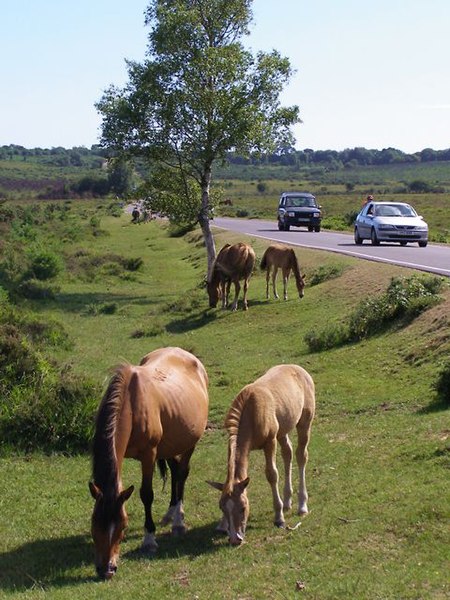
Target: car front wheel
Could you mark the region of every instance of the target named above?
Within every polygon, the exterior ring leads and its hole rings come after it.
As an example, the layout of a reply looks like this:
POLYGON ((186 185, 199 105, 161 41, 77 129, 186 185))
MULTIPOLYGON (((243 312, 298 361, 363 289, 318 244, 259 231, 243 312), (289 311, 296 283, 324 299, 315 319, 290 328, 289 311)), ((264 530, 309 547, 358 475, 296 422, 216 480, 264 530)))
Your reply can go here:
POLYGON ((357 228, 355 226, 354 235, 354 240, 356 245, 360 245, 363 243, 363 239, 360 236, 357 228))
POLYGON ((371 239, 372 245, 376 246, 380 245, 380 242, 378 238, 376 233, 375 228, 372 228, 371 235, 371 239))
POLYGON ((422 241, 418 242, 419 247, 426 247, 428 242, 426 241, 422 241))

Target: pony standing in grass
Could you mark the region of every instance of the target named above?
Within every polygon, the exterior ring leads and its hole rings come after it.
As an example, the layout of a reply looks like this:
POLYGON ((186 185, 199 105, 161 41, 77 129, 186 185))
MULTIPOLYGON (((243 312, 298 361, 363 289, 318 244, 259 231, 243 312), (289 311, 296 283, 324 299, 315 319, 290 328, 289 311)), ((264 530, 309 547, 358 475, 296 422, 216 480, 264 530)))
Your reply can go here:
POLYGON ((267 248, 262 258, 260 266, 262 270, 266 270, 266 298, 269 299, 269 282, 271 270, 272 270, 272 277, 273 293, 275 298, 279 298, 276 287, 276 282, 278 270, 280 267, 282 271, 284 290, 284 300, 287 300, 287 287, 289 278, 291 271, 294 273, 299 297, 303 299, 305 285, 304 276, 301 275, 300 270, 295 252, 292 248, 279 244, 273 244, 267 248))
POLYGON ((208 283, 209 306, 214 309, 221 297, 223 310, 228 306, 229 294, 232 282, 235 288, 235 297, 232 306, 233 311, 237 310, 239 293, 241 288, 240 281, 244 279, 244 285, 243 306, 244 310, 248 310, 247 297, 248 286, 250 278, 253 272, 256 259, 255 253, 251 246, 245 243, 238 243, 233 245, 227 244, 221 249, 214 263, 210 281, 208 283))
POLYGON ((163 520, 163 524, 173 523, 171 531, 175 534, 185 533, 183 502, 184 486, 189 473, 189 462, 196 444, 206 428, 208 407, 208 378, 203 364, 192 354, 179 348, 162 348, 147 354, 137 367, 126 363, 118 368, 111 380, 98 410, 93 445, 93 480, 88 484, 95 503, 92 518, 92 534, 95 546, 95 564, 98 575, 104 579, 109 579, 116 573, 120 546, 128 520, 124 504, 132 494, 134 487, 123 488, 121 477, 122 462, 125 457, 134 458, 142 463, 142 480, 140 495, 145 511, 145 534, 141 549, 154 553, 158 547, 155 538, 155 526, 152 516, 153 491, 152 480, 156 462, 165 476, 167 461, 171 474, 171 496, 169 508, 163 520))
POLYGON ((288 434, 296 427, 298 440, 296 455, 299 473, 298 514, 308 513, 307 503, 308 497, 305 479, 305 470, 308 457, 308 446, 315 409, 315 387, 311 377, 302 367, 292 364, 274 366, 257 380, 243 388, 234 400, 225 421, 225 426, 229 434, 227 478, 225 484, 209 482, 212 486, 221 491, 220 508, 223 514, 218 530, 228 534, 231 545, 239 545, 243 541, 249 513, 249 502, 247 497, 249 452, 260 448, 264 451, 266 466, 265 472, 272 491, 275 525, 283 528, 285 524, 284 511, 292 507, 292 468, 293 448, 288 434), (285 478, 282 501, 278 489, 278 472, 276 464, 276 455, 277 443, 281 446, 285 478))

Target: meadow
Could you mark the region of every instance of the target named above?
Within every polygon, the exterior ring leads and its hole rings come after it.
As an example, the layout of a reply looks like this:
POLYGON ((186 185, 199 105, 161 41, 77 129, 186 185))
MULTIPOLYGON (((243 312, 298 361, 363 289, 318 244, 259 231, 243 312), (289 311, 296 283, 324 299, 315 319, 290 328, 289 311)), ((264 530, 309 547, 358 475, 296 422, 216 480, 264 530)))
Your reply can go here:
MULTIPOLYGON (((448 403, 438 395, 436 385, 449 353, 450 287, 443 280, 437 302, 409 318, 394 319, 363 340, 312 353, 307 342, 308 334, 342 323, 366 299, 384 294, 393 277, 403 279, 416 275, 411 270, 314 251, 296 250, 308 283, 303 300, 299 300, 291 280, 288 301, 265 300, 265 278, 256 270, 249 287, 249 310, 234 312, 209 309, 204 284, 206 255, 199 229, 179 237, 163 219, 133 226, 128 215, 115 216, 105 205, 80 201, 67 204, 54 224, 43 229, 16 227, 14 243, 41 246, 60 256, 64 267, 56 274, 53 297, 18 299, 20 310, 32 312, 44 321, 61 323, 70 343, 44 348, 43 356, 62 365, 61 369, 98 383, 98 394, 86 403, 93 414, 112 367, 123 359, 136 364, 145 353, 162 346, 180 346, 196 354, 205 364, 210 380, 209 427, 194 453, 185 498, 187 536, 173 539, 166 528, 157 529, 159 552, 153 559, 139 553, 143 524, 143 509, 136 491, 128 502, 129 526, 122 548, 118 573, 110 583, 99 582, 95 577, 89 528, 92 503, 88 490, 90 460, 88 452, 20 451, 5 447, 0 459, 2 534, 0 541, 0 597, 70 599, 82 596, 100 598, 116 597, 256 600, 270 598, 444 599, 450 594, 448 575, 449 504, 448 499, 449 439, 448 403), (298 363, 308 370, 316 382, 317 414, 313 426, 307 477, 310 514, 301 518, 288 513, 288 530, 272 526, 272 504, 261 453, 251 455, 249 496, 251 513, 245 544, 234 549, 214 530, 219 518, 218 493, 204 481, 225 479, 227 447, 222 424, 226 410, 239 390, 270 367, 282 363, 298 363)), ((162 517, 169 501, 169 490, 155 481, 155 521, 162 517)), ((123 485, 140 485, 139 465, 129 460, 124 466, 123 485)), ((241 239, 234 234, 215 231, 216 247, 241 239)), ((248 238, 260 259, 267 243, 248 238)))

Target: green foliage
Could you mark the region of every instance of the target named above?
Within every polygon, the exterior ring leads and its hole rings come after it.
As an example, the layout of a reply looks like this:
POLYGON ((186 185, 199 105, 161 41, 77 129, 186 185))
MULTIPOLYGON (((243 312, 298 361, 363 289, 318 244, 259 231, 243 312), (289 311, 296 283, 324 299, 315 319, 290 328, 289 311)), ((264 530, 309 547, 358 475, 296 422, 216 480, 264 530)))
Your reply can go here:
POLYGON ((42 281, 38 279, 31 278, 25 280, 18 284, 14 291, 15 294, 24 298, 39 300, 53 300, 60 289, 59 286, 42 281))
POLYGON ((319 284, 327 280, 336 278, 341 276, 344 270, 344 265, 327 265, 321 265, 310 274, 308 273, 307 282, 310 286, 314 286, 319 284))
POLYGON ((35 315, 14 309, 8 305, 3 305, 0 314, 0 394, 2 398, 0 405, 0 450, 10 449, 29 452, 37 450, 73 452, 87 449, 92 435, 92 419, 94 408, 93 403, 99 391, 96 386, 84 379, 71 373, 69 369, 59 367, 45 357, 44 351, 49 345, 55 347, 66 347, 68 343, 67 334, 59 323, 51 321, 41 321, 35 315))
POLYGON ((450 407, 450 361, 443 365, 440 371, 436 382, 435 387, 440 403, 445 407, 450 407))
POLYGON ((370 297, 360 302, 354 312, 350 314, 342 324, 332 325, 319 332, 310 330, 305 336, 305 341, 312 352, 316 352, 352 342, 356 342, 378 333, 399 320, 410 321, 426 310, 441 301, 438 294, 444 284, 442 278, 431 276, 413 276, 406 278, 393 278, 385 293, 378 296, 370 297))
POLYGON ((60 257, 53 252, 46 250, 39 250, 30 252, 31 263, 29 270, 30 278, 34 277, 35 279, 43 281, 55 278, 59 274, 62 269, 62 262, 60 257))

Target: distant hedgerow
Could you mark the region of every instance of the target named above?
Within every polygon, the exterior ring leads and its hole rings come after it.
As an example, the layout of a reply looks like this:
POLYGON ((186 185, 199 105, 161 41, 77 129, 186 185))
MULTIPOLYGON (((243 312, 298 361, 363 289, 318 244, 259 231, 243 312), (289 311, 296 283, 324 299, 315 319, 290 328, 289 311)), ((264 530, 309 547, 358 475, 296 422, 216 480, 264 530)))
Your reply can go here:
POLYGON ((443 284, 443 278, 431 276, 413 276, 408 278, 393 278, 385 293, 375 297, 369 297, 359 303, 354 312, 350 314, 343 323, 330 326, 321 331, 310 331, 305 336, 305 341, 312 352, 324 350, 339 346, 347 343, 356 342, 375 334, 383 330, 394 322, 403 319, 409 321, 441 300, 438 294, 443 284))

